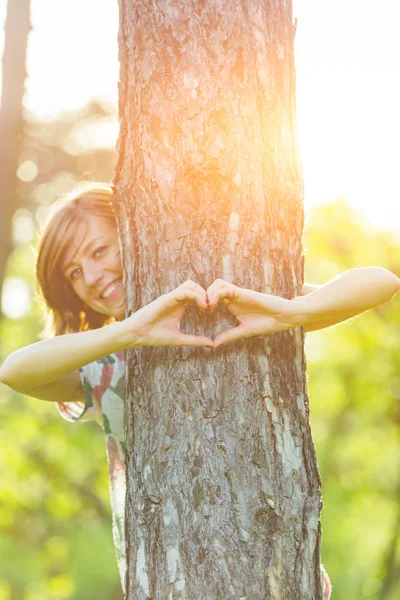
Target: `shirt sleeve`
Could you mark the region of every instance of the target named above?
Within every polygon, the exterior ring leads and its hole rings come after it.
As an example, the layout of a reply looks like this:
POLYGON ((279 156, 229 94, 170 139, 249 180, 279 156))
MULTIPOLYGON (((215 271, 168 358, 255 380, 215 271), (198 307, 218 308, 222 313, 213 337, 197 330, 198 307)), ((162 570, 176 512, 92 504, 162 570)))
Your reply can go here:
POLYGON ((84 401, 57 402, 56 406, 61 416, 68 421, 73 422, 78 421, 95 421, 103 426, 103 421, 101 409, 101 405, 98 399, 98 394, 95 393, 95 388, 97 392, 96 382, 102 380, 102 364, 96 361, 79 369, 82 384, 84 401))

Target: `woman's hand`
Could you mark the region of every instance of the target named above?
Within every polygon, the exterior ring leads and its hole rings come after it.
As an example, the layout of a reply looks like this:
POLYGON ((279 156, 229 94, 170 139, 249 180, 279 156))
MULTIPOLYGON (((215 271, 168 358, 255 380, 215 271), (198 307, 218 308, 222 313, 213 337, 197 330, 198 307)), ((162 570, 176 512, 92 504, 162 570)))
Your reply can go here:
POLYGON ((234 315, 239 322, 238 326, 220 333, 214 340, 215 348, 226 342, 241 338, 247 338, 252 336, 269 334, 284 330, 301 325, 300 320, 293 314, 291 301, 283 298, 238 287, 221 279, 217 279, 207 290, 208 310, 213 311, 218 303, 225 303, 230 313, 234 315))
POLYGON ((146 306, 137 311, 123 322, 128 328, 134 340, 130 347, 143 346, 203 346, 214 347, 213 342, 210 338, 199 335, 187 334, 180 331, 180 322, 190 302, 195 302, 199 309, 205 311, 207 310, 206 293, 204 289, 193 281, 188 280, 171 292, 161 296, 146 306))

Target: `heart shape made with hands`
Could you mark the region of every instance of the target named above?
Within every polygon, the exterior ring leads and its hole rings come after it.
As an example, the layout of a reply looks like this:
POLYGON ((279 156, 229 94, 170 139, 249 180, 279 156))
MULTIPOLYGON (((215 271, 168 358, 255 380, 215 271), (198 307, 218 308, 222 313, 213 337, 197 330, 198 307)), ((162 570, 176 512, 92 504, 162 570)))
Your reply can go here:
POLYGON ((167 295, 175 303, 164 317, 175 319, 175 331, 177 335, 171 345, 181 345, 204 346, 215 348, 229 341, 249 337, 274 333, 298 326, 300 323, 296 322, 291 301, 283 298, 242 288, 218 278, 207 290, 194 282, 189 280, 167 295), (180 321, 189 303, 195 303, 201 311, 213 312, 218 304, 225 303, 229 312, 240 322, 237 326, 219 333, 213 340, 204 336, 192 335, 181 332, 179 328, 180 321))

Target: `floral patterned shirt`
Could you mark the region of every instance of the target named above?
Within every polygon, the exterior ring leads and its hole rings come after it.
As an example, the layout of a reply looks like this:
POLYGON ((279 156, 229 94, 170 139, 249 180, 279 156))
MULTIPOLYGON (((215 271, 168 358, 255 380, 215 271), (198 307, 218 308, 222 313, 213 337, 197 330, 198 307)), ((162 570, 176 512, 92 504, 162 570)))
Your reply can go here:
POLYGON ((107 455, 109 468, 111 505, 112 509, 113 535, 118 565, 123 589, 125 588, 126 561, 125 550, 124 519, 125 495, 125 475, 126 467, 125 460, 124 409, 125 383, 125 353, 122 351, 102 358, 81 368, 80 371, 84 393, 84 402, 72 402, 56 403, 58 409, 63 418, 73 422, 80 420, 96 420, 105 431, 107 455))

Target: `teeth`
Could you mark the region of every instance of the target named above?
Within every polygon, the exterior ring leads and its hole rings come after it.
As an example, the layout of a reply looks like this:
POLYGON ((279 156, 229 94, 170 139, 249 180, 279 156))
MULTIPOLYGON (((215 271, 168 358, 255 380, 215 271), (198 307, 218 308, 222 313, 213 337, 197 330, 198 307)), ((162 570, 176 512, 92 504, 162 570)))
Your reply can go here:
POLYGON ((102 298, 106 298, 117 288, 119 284, 119 280, 110 285, 102 295, 102 298))

